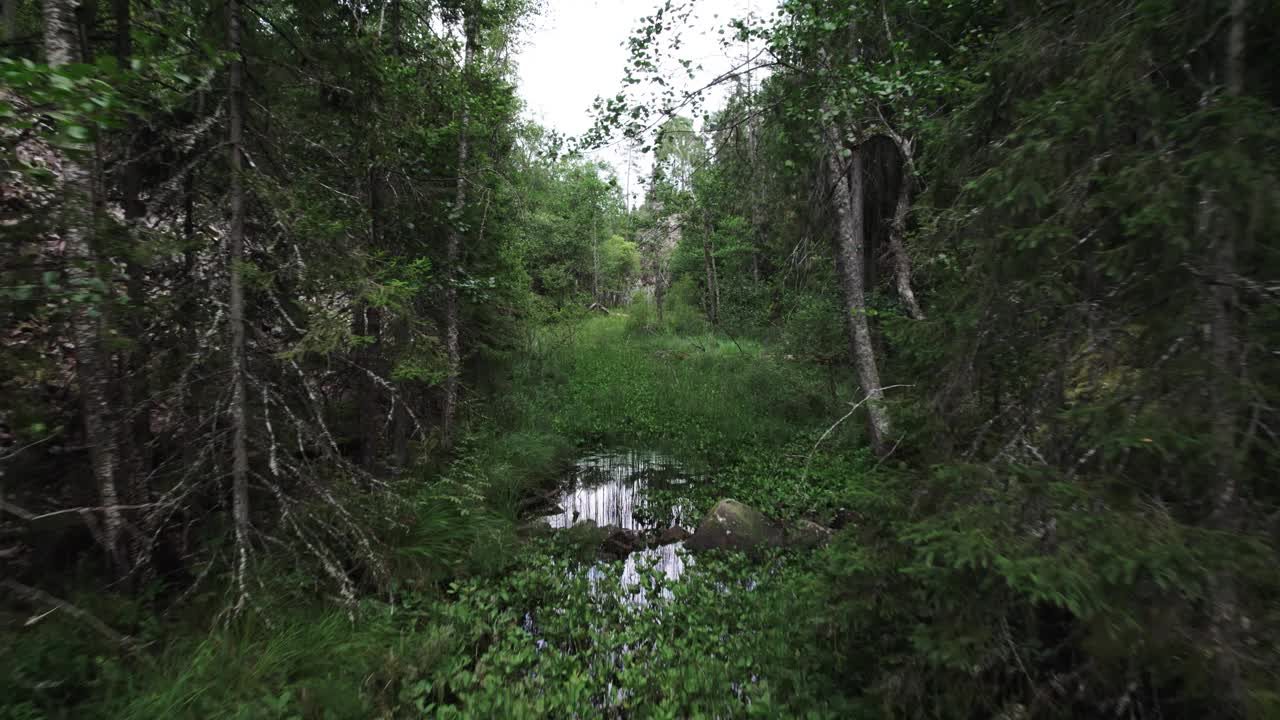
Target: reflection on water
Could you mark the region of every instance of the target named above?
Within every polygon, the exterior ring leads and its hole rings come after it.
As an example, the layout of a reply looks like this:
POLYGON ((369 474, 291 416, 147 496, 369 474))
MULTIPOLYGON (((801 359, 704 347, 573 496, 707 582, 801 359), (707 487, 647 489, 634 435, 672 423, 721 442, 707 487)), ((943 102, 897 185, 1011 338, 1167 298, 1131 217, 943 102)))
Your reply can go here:
MULTIPOLYGON (((668 579, 676 579, 683 573, 687 565, 692 565, 693 561, 677 552, 683 548, 682 542, 635 551, 626 558, 621 579, 624 588, 637 588, 632 594, 632 599, 637 602, 644 602, 644 589, 637 587, 641 584, 640 568, 652 566, 661 570, 668 579)), ((590 575, 593 580, 599 579, 603 573, 597 568, 591 568, 590 575)), ((669 597, 670 591, 664 588, 663 595, 669 597)))
POLYGON ((600 526, 612 525, 629 530, 664 529, 681 521, 679 510, 674 511, 667 524, 643 524, 636 518, 635 505, 643 500, 645 490, 650 484, 679 485, 689 481, 681 466, 662 454, 650 451, 626 451, 586 456, 578 461, 571 472, 559 502, 564 511, 548 518, 552 527, 565 528, 590 519, 600 526))
MULTIPOLYGON (((578 460, 557 503, 564 511, 547 517, 551 527, 566 528, 581 522, 591 521, 602 527, 610 525, 633 531, 663 530, 674 525, 685 525, 680 507, 673 508, 669 516, 658 522, 645 522, 636 512, 637 505, 643 503, 648 487, 659 485, 666 487, 686 484, 690 479, 681 466, 670 458, 652 451, 625 451, 590 455, 578 460)), ((682 542, 632 552, 626 559, 622 577, 624 585, 636 585, 640 579, 639 568, 652 564, 661 569, 668 578, 674 579, 682 573, 688 560, 679 554, 682 542)), ((594 580, 604 573, 597 568, 590 570, 594 580)))

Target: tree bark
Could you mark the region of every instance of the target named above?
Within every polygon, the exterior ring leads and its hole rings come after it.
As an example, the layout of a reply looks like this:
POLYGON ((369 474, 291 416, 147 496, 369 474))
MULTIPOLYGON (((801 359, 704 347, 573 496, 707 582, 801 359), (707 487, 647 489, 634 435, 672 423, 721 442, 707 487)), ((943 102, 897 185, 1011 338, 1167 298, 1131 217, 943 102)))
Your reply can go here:
POLYGON ((358 364, 355 386, 359 394, 358 407, 360 434, 360 464, 367 469, 372 469, 378 461, 380 444, 381 388, 369 372, 377 372, 381 331, 381 310, 361 300, 356 309, 353 331, 358 335, 374 338, 371 342, 362 346, 356 355, 358 364))
MULTIPOLYGON (((121 504, 117 487, 118 453, 108 400, 109 364, 100 347, 101 333, 100 290, 93 289, 101 284, 96 271, 97 258, 92 247, 93 192, 91 173, 74 153, 68 153, 63 167, 63 202, 62 237, 68 262, 66 271, 70 285, 90 291, 93 299, 73 302, 70 330, 76 350, 76 372, 80 390, 85 437, 104 512, 103 542, 116 571, 122 575, 128 570, 125 552, 121 544, 124 527, 123 519, 116 507, 121 504)), ((56 68, 75 62, 79 43, 74 3, 67 0, 47 0, 44 4, 44 35, 47 65, 56 68)))
POLYGON ((662 266, 660 257, 655 256, 654 261, 654 294, 657 324, 660 328, 663 323, 664 302, 666 289, 665 276, 662 266))
MULTIPOLYGON (((1206 188, 1201 201, 1200 235, 1212 243, 1210 250, 1211 282, 1208 289, 1211 376, 1208 383, 1210 397, 1212 434, 1216 471, 1210 526, 1220 531, 1233 532, 1240 530, 1241 512, 1237 475, 1238 467, 1237 428, 1240 410, 1236 397, 1239 385, 1238 371, 1241 348, 1235 321, 1237 300, 1233 280, 1236 274, 1236 225, 1216 203, 1214 188, 1206 188)), ((1235 579, 1230 573, 1220 572, 1213 575, 1211 633, 1214 646, 1216 679, 1224 704, 1232 716, 1243 716, 1245 707, 1245 692, 1239 660, 1242 642, 1239 636, 1240 614, 1235 579)), ((1244 89, 1245 17, 1247 0, 1231 0, 1224 72, 1226 95, 1230 98, 1242 96, 1244 89)))
POLYGON ((599 290, 599 278, 600 268, 599 264, 598 235, 597 218, 593 211, 592 222, 592 243, 593 267, 592 290, 593 302, 599 304, 601 301, 599 290))
MULTIPOLYGON (((144 337, 145 327, 140 311, 146 306, 145 289, 145 269, 130 254, 126 258, 127 294, 130 304, 128 331, 133 344, 123 360, 124 379, 122 405, 130 415, 130 421, 120 425, 120 447, 126 477, 125 496, 129 504, 142 504, 150 501, 151 404, 147 370, 147 344, 144 337)), ((132 247, 139 241, 138 227, 147 211, 140 194, 141 174, 138 157, 141 153, 137 137, 140 125, 136 117, 131 115, 126 130, 127 136, 120 173, 120 185, 126 234, 132 247)), ((114 12, 116 17, 115 54, 119 67, 123 70, 130 68, 132 53, 131 0, 114 0, 114 12)), ((148 566, 145 555, 148 542, 140 534, 132 544, 133 560, 136 566, 148 566)))
POLYGON ((391 24, 392 46, 392 54, 397 57, 401 56, 402 48, 402 13, 401 0, 391 0, 391 24))
POLYGON ((704 210, 703 217, 704 222, 703 233, 703 251, 708 301, 707 306, 709 319, 713 326, 719 326, 719 298, 717 278, 711 242, 711 227, 704 210))
MULTIPOLYGON (((457 177, 446 250, 447 271, 445 341, 448 368, 445 389, 442 423, 444 447, 451 447, 454 439, 458 403, 461 366, 459 339, 460 311, 457 287, 462 235, 460 227, 466 208, 466 171, 468 162, 470 114, 469 98, 464 95, 460 114, 457 159, 457 177)), ((462 71, 464 88, 469 88, 469 77, 478 39, 478 7, 473 3, 468 5, 464 19, 465 44, 462 71)))
MULTIPOLYGON (((370 373, 381 372, 384 349, 382 328, 383 310, 361 299, 356 304, 352 330, 353 334, 371 338, 366 344, 362 344, 356 353, 357 371, 355 386, 358 396, 358 420, 360 440, 360 464, 367 469, 372 469, 379 460, 381 428, 381 404, 383 389, 370 373)), ((376 150, 371 146, 369 167, 366 175, 370 224, 369 228, 371 245, 376 248, 384 247, 384 208, 385 202, 381 171, 378 167, 376 150)), ((377 103, 375 102, 373 115, 377 116, 377 103)))
POLYGON ((865 249, 866 237, 864 217, 863 164, 861 148, 853 149, 849 170, 845 172, 840 159, 845 144, 835 132, 829 132, 826 162, 829 183, 833 189, 833 200, 837 218, 836 249, 837 262, 845 304, 850 350, 867 403, 871 444, 876 453, 883 456, 887 450, 887 440, 891 433, 890 417, 883 403, 883 395, 869 325, 865 300, 865 249))
POLYGON ((904 239, 908 215, 910 211, 915 172, 912 141, 895 135, 893 139, 901 155, 901 167, 900 180, 894 214, 890 230, 890 245, 894 258, 896 288, 900 299, 908 314, 912 319, 923 320, 925 316, 918 303, 911 284, 912 270, 910 258, 905 249, 904 239))
POLYGON ((233 431, 232 485, 237 571, 240 586, 237 607, 242 607, 245 600, 244 582, 248 563, 250 526, 248 484, 247 426, 248 422, 245 355, 245 307, 242 269, 246 212, 243 179, 243 149, 244 136, 243 59, 240 6, 238 0, 228 0, 228 46, 232 55, 229 86, 229 150, 231 222, 228 240, 229 289, 230 361, 232 373, 232 393, 231 416, 233 431))
POLYGON ((17 18, 18 0, 3 0, 2 10, 3 20, 5 28, 4 33, 5 42, 12 43, 17 35, 17 18))
MULTIPOLYGON (((406 468, 409 463, 410 417, 406 403, 413 401, 407 387, 403 386, 398 389, 399 397, 393 400, 395 404, 392 419, 392 452, 398 467, 406 468)), ((401 357, 408 352, 410 335, 408 320, 402 317, 396 319, 393 332, 396 351, 401 357)))

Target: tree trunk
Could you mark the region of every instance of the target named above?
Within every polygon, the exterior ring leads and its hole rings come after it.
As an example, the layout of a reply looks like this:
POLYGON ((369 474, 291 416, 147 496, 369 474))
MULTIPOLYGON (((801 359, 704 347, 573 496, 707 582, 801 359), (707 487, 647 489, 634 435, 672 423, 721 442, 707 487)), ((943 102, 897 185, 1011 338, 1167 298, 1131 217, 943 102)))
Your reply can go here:
POLYGON ((361 336, 374 338, 367 344, 362 345, 356 354, 357 372, 355 387, 358 394, 358 419, 360 442, 360 464, 367 469, 372 469, 379 459, 381 407, 381 388, 369 372, 377 372, 381 331, 381 310, 362 301, 357 304, 352 331, 361 336))
MULTIPOLYGON (((358 397, 358 420, 360 443, 359 461, 364 468, 372 469, 379 460, 381 429, 383 388, 370 373, 382 371, 381 359, 384 355, 382 331, 383 310, 361 299, 356 304, 352 328, 353 334, 369 338, 356 352, 357 376, 354 384, 358 397)), ((377 168, 377 150, 371 146, 369 165, 366 180, 368 199, 370 244, 377 249, 385 247, 383 234, 385 197, 381 171, 377 168)), ((378 111, 376 101, 373 106, 375 118, 378 111)), ((370 134, 376 136, 376 130, 370 134)))
MULTIPOLYGON (((123 362, 124 377, 122 405, 132 418, 120 427, 120 447, 126 481, 125 492, 127 504, 141 505, 150 501, 149 477, 151 472, 151 405, 147 366, 147 344, 144 337, 145 325, 140 309, 146 308, 145 287, 145 270, 130 253, 126 255, 127 295, 130 307, 128 329, 132 345, 123 362)), ((127 126, 120 175, 120 185, 126 233, 133 251, 139 240, 138 226, 147 212, 140 195, 141 171, 138 158, 141 153, 137 137, 140 127, 138 119, 131 115, 127 126)), ((114 12, 116 17, 115 54, 118 65, 122 70, 130 69, 132 54, 131 0, 114 0, 114 12)), ((148 540, 140 534, 132 544, 134 566, 150 567, 146 557, 148 540)), ((149 536, 153 528, 145 528, 149 536)))
POLYGON ((660 328, 663 323, 663 313, 665 293, 665 278, 662 270, 660 258, 655 257, 654 262, 654 294, 657 324, 660 328))
MULTIPOLYGON (((1237 473, 1238 469, 1237 427, 1240 408, 1237 401, 1241 345, 1234 318, 1237 302, 1233 279, 1236 274, 1236 223, 1217 206, 1214 189, 1207 187, 1201 201, 1200 235, 1210 242, 1210 273, 1212 278, 1208 290, 1211 371, 1208 386, 1210 395, 1212 435, 1216 469, 1210 526, 1219 531, 1234 532, 1240 529, 1241 513, 1237 473)), ((1213 575, 1211 633, 1214 645, 1216 684, 1231 716, 1243 716, 1245 707, 1245 690, 1238 658, 1241 651, 1239 606, 1235 580, 1231 573, 1221 572, 1213 575)), ((1243 95, 1246 0, 1231 0, 1224 73, 1226 96, 1233 98, 1243 95)))
POLYGON ((5 28, 4 34, 4 38, 7 43, 12 43, 17 35, 17 10, 18 0, 2 0, 3 3, 2 8, 3 20, 5 28))
POLYGON ((829 183, 833 188, 833 197, 837 220, 836 255, 847 317, 850 352, 856 367, 861 387, 866 396, 871 444, 878 455, 884 455, 887 450, 887 440, 891 433, 890 418, 883 404, 883 396, 865 305, 865 233, 862 148, 853 150, 849 171, 845 172, 841 165, 840 156, 844 143, 833 133, 829 133, 826 163, 829 183))
POLYGON ((244 585, 248 562, 250 529, 248 485, 246 366, 245 351, 245 307, 242 270, 246 211, 243 181, 243 164, 242 149, 244 140, 243 61, 239 0, 228 0, 228 42, 231 58, 229 96, 229 146, 231 223, 228 241, 229 285, 230 362, 232 373, 232 394, 231 417, 233 429, 232 487, 237 571, 240 595, 236 606, 241 608, 246 598, 244 585))
MULTIPOLYGON (((123 574, 128 570, 126 556, 121 543, 124 527, 117 484, 118 452, 108 404, 109 364, 101 349, 101 315, 99 306, 106 295, 99 290, 87 300, 73 302, 70 330, 76 350, 76 372, 80 390, 85 435, 104 513, 102 540, 117 572, 123 574)), ((68 285, 84 288, 101 287, 96 270, 97 259, 91 244, 93 191, 91 173, 74 153, 64 157, 62 239, 66 249, 68 285)), ((74 62, 79 44, 74 4, 68 0, 46 0, 44 4, 44 35, 47 65, 56 68, 74 62)))
MULTIPOLYGON (((412 401, 407 387, 399 387, 392 418, 392 450, 397 466, 402 469, 407 467, 409 462, 410 417, 406 403, 412 401)), ((393 333, 396 351, 399 356, 404 356, 408 351, 410 332, 408 321, 404 316, 395 320, 393 333)))
POLYGON ((401 0, 391 0, 391 23, 392 45, 392 54, 397 57, 401 56, 402 50, 402 13, 401 0))
POLYGON ((597 219, 593 211, 592 224, 593 283, 593 302, 599 304, 601 301, 599 289, 599 276, 600 270, 599 263, 597 219))
MULTIPOLYGON (((451 448, 454 439, 459 393, 461 365, 459 342, 460 311, 457 287, 458 277, 457 267, 460 261, 461 225, 466 208, 466 184, 465 177, 468 160, 470 113, 468 98, 464 96, 460 113, 455 196, 447 242, 446 253, 447 272, 445 345, 448 365, 442 419, 443 445, 451 448)), ((468 81, 478 38, 478 8, 470 3, 465 12, 464 23, 465 43, 462 73, 465 87, 469 87, 468 81)))
POLYGON ((704 268, 706 277, 708 317, 713 326, 718 326, 719 320, 719 297, 716 273, 711 242, 711 228, 704 211, 703 243, 704 268))
MULTIPOLYGON (((409 459, 410 417, 406 404, 410 401, 409 382, 398 383, 392 414, 392 453, 396 466, 402 469, 408 467, 409 459)), ((403 33, 402 4, 401 0, 391 0, 391 54, 398 59, 403 53, 403 33)), ((396 354, 402 357, 407 351, 409 336, 409 321, 407 316, 411 310, 407 310, 396 315, 392 321, 392 335, 396 354)), ((379 217, 386 207, 385 188, 379 176, 373 186, 376 192, 375 221, 380 224, 379 217)), ((383 225, 375 223, 375 230, 380 233, 383 225)))
POLYGON ((917 320, 924 320, 925 316, 918 303, 911 285, 912 270, 910 258, 905 249, 904 237, 911 201, 915 172, 912 141, 895 135, 893 139, 901 155, 901 172, 896 204, 890 231, 890 246, 894 257, 896 286, 899 297, 910 317, 917 320))

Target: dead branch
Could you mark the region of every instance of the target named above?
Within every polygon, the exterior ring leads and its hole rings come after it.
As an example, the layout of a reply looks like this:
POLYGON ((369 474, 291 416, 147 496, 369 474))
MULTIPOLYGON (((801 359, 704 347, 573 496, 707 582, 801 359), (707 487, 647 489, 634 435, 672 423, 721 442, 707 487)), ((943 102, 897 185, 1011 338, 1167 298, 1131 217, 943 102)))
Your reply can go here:
MULTIPOLYGON (((820 445, 840 425, 855 413, 858 409, 872 398, 872 392, 869 392, 862 400, 856 403, 850 403, 851 407, 850 411, 843 416, 830 426, 817 441, 806 458, 805 465, 801 480, 802 484, 807 478, 808 471, 812 458, 820 445)), ((909 387, 914 387, 914 385, 901 384, 879 387, 879 392, 890 389, 909 387)))
POLYGON ((66 601, 38 589, 10 579, 0 580, 0 586, 27 602, 44 605, 56 610, 60 610, 74 619, 86 625, 99 634, 131 653, 138 653, 142 648, 130 637, 120 633, 107 625, 90 613, 66 601))

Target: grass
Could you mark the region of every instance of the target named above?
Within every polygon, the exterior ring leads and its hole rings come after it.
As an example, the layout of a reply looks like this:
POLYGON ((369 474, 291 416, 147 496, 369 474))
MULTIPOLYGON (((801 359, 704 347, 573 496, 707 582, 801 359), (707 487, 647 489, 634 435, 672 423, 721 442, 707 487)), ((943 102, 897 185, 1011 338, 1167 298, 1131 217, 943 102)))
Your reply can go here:
MULTIPOLYGON (((711 468, 736 459, 746 448, 779 447, 828 424, 839 415, 840 400, 832 395, 825 372, 769 352, 757 342, 708 333, 697 335, 628 332, 628 317, 596 317, 572 326, 543 329, 516 368, 510 390, 493 411, 518 432, 547 430, 580 447, 604 445, 641 446, 665 451, 691 462, 711 468)), ((837 386, 837 394, 846 399, 854 393, 848 386, 837 386)), ((846 433, 834 439, 836 444, 853 439, 846 433)))

